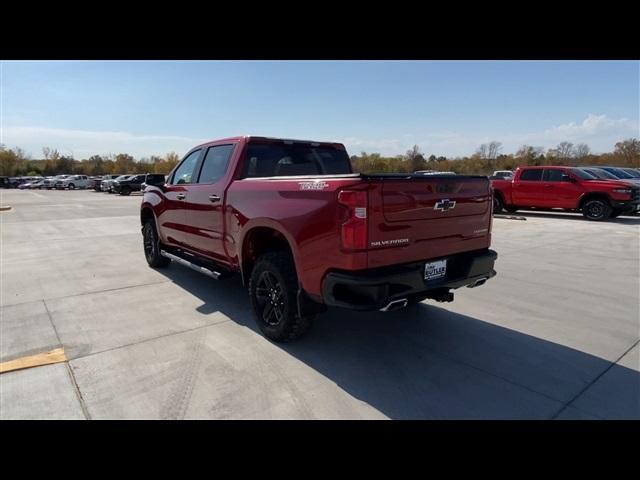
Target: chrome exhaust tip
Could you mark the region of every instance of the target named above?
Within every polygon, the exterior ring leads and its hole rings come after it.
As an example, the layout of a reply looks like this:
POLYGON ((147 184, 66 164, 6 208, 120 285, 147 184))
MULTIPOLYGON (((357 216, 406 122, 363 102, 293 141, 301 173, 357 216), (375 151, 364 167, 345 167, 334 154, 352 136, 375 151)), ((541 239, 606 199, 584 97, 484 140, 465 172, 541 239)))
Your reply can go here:
POLYGON ((379 310, 385 312, 386 312, 400 309, 406 307, 408 304, 408 299, 405 298, 392 301, 384 307, 379 310))
POLYGON ((488 279, 488 277, 484 278, 483 278, 476 281, 472 284, 467 286, 467 288, 474 288, 483 285, 488 279))

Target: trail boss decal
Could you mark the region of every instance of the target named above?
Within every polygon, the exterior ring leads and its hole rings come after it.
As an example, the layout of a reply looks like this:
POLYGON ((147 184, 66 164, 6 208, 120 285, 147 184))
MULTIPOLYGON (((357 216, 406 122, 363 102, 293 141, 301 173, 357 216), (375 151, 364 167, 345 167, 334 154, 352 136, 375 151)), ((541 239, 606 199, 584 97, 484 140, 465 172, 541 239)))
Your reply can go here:
POLYGON ((454 208, 455 208, 456 202, 457 201, 452 201, 448 199, 444 199, 437 201, 434 206, 434 210, 439 210, 445 212, 454 208))

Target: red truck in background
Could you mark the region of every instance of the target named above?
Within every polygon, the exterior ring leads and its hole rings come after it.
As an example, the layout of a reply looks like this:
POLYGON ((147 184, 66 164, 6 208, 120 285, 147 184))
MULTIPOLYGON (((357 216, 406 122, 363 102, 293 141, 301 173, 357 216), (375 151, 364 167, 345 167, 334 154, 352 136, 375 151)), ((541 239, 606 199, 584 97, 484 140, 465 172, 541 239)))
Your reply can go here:
POLYGON ((490 250, 492 219, 492 193, 487 176, 429 176, 405 174, 368 175, 353 173, 349 156, 342 144, 246 136, 223 139, 198 146, 191 150, 167 177, 149 175, 140 209, 145 258, 152 268, 166 267, 172 260, 219 280, 238 273, 247 288, 258 327, 270 340, 285 341, 298 337, 308 329, 314 316, 331 306, 362 310, 393 310, 429 298, 438 301, 453 301, 453 289, 479 286, 495 275, 496 252, 490 250))
POLYGON ((530 166, 518 168, 511 179, 495 179, 491 181, 494 192, 494 214, 505 210, 512 213, 520 209, 546 210, 559 209, 580 212, 588 219, 598 221, 614 218, 623 213, 631 213, 640 211, 640 188, 625 181, 599 179, 579 167, 553 166, 530 166))

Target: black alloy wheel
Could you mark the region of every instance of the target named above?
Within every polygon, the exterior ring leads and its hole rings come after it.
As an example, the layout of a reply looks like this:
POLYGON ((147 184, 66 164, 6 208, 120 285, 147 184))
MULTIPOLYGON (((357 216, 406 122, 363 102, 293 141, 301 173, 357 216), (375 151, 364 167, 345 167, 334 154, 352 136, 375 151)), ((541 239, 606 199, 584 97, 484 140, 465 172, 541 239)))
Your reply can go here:
POLYGON ((258 306, 261 310, 261 318, 268 326, 276 326, 284 319, 284 299, 282 286, 274 274, 268 271, 264 271, 259 277, 256 288, 256 298, 258 306))

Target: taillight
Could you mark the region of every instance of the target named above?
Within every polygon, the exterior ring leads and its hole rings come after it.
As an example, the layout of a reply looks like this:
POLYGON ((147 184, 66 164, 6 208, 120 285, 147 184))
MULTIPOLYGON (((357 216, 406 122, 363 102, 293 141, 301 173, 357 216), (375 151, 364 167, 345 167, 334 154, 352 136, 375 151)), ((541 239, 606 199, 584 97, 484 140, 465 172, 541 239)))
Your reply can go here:
POLYGON ((347 206, 349 210, 348 219, 342 225, 341 235, 343 248, 348 249, 367 249, 368 226, 367 221, 367 191, 343 190, 338 193, 338 202, 343 205, 347 206))

